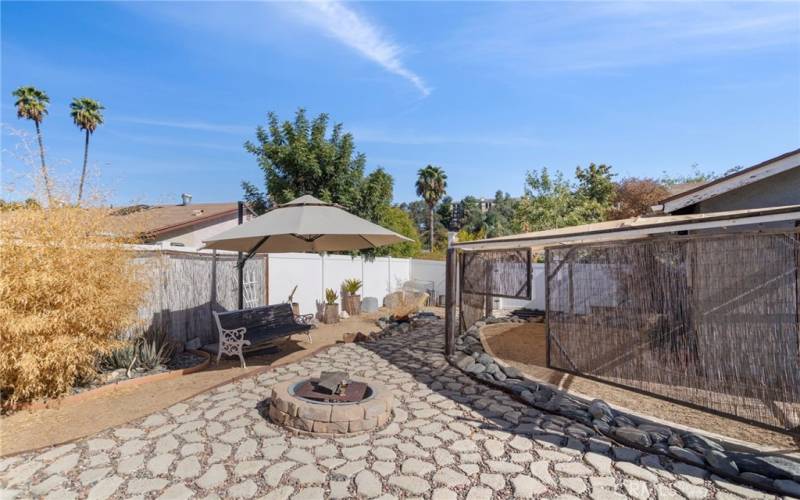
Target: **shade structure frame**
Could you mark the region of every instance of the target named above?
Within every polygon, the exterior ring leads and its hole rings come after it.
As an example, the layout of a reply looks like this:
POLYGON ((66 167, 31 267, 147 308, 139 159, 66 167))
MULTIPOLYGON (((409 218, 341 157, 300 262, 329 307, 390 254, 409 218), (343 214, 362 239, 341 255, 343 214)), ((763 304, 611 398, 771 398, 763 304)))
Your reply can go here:
POLYGON ((257 253, 312 252, 317 253, 369 249, 409 241, 410 239, 383 227, 349 213, 337 205, 327 204, 311 196, 306 195, 286 204, 279 206, 260 216, 205 240, 205 248, 210 249, 234 251, 246 253, 251 256, 257 253))

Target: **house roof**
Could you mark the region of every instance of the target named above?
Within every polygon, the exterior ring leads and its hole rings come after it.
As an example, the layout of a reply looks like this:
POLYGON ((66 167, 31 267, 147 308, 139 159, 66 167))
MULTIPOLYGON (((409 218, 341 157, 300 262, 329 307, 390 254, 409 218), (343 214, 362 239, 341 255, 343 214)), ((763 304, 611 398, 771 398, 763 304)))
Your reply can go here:
POLYGON ((186 205, 159 205, 155 206, 139 205, 118 208, 111 214, 109 231, 120 234, 144 234, 151 238, 178 231, 187 233, 197 226, 216 221, 236 217, 238 212, 238 202, 228 202, 226 203, 194 203, 186 205))
POLYGON ((660 201, 660 206, 654 207, 662 210, 666 213, 671 213, 680 209, 700 202, 791 169, 800 167, 800 149, 796 149, 720 178, 690 188, 682 192, 676 193, 660 201))
POLYGON ((546 247, 568 244, 590 243, 640 238, 654 234, 691 230, 759 224, 790 220, 800 220, 800 205, 697 214, 639 217, 566 227, 557 229, 547 230, 453 244, 454 247, 464 250, 495 250, 519 248, 530 248, 540 250, 546 247))

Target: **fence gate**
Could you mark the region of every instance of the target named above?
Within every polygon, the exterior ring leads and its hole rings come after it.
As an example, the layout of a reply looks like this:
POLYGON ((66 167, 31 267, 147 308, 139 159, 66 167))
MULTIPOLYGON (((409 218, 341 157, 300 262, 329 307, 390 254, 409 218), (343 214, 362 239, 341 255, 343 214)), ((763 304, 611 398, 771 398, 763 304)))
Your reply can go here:
POLYGON ((800 280, 797 268, 800 261, 800 233, 796 230, 781 231, 654 237, 642 240, 554 248, 546 251, 546 290, 548 337, 548 366, 584 375, 789 432, 800 430, 800 280))
POLYGON ((482 318, 491 314, 493 297, 498 297, 530 300, 532 292, 531 275, 531 249, 521 249, 490 251, 462 251, 451 247, 447 252, 446 275, 446 299, 445 308, 446 354, 452 354, 455 337, 466 330, 482 318))

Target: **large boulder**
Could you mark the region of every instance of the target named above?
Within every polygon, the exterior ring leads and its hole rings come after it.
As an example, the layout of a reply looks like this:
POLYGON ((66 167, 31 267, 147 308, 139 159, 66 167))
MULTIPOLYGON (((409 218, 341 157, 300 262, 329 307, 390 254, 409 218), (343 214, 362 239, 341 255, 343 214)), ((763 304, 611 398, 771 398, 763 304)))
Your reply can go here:
POLYGON ((426 305, 429 297, 428 293, 413 291, 399 290, 385 296, 384 301, 384 306, 391 310, 392 314, 396 317, 406 317, 417 312, 426 305))

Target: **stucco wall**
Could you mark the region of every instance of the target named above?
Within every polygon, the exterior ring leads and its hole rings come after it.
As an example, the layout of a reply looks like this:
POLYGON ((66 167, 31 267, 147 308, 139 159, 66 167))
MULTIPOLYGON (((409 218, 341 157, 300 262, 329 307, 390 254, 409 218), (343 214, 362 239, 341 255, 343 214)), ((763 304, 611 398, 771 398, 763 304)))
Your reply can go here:
POLYGON ((203 245, 203 240, 207 239, 233 227, 237 225, 237 216, 235 213, 230 219, 210 223, 195 229, 189 232, 175 234, 158 240, 169 243, 179 243, 187 247, 199 247, 203 245))
POLYGON ((703 213, 743 209, 749 209, 800 204, 800 166, 786 171, 698 203, 692 207, 692 213, 703 213))

